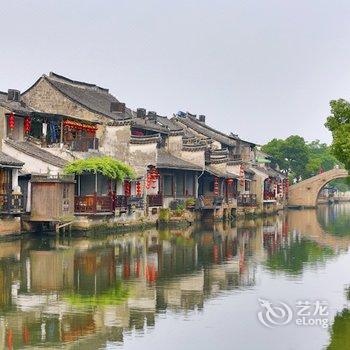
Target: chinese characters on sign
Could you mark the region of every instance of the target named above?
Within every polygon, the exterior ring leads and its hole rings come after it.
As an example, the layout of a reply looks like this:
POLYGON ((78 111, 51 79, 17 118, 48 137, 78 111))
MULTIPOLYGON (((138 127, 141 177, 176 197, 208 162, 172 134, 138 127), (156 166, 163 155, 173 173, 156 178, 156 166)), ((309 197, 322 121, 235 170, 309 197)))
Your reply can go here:
POLYGON ((315 301, 301 300, 297 301, 294 309, 287 304, 281 301, 273 303, 268 300, 259 298, 258 301, 261 308, 258 314, 259 321, 268 328, 290 324, 294 319, 294 323, 298 326, 319 326, 325 328, 329 327, 329 317, 328 304, 326 301, 316 300, 315 301))

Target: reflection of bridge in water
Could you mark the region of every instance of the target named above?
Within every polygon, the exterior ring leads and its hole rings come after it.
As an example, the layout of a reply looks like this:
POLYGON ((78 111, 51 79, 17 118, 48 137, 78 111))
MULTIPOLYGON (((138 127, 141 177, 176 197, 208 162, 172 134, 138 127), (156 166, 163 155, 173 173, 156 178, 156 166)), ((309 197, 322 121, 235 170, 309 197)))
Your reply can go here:
POLYGON ((325 205, 317 208, 319 209, 297 210, 290 210, 288 213, 288 226, 291 231, 296 231, 302 235, 314 241, 323 246, 327 246, 332 248, 336 253, 340 250, 347 250, 350 245, 350 231, 348 236, 341 236, 336 234, 332 234, 326 231, 324 227, 322 227, 318 217, 318 214, 321 210, 327 218, 329 210, 334 210, 334 207, 325 205))

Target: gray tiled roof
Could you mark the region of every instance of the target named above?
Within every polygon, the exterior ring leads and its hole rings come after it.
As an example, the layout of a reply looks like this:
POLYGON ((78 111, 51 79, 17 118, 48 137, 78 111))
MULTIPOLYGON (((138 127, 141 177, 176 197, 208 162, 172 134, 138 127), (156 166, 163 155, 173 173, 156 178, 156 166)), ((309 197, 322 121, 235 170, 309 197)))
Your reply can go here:
POLYGON ((236 141, 237 139, 231 136, 229 136, 221 132, 210 127, 204 123, 198 121, 195 117, 191 116, 187 116, 183 117, 175 117, 177 121, 185 125, 196 132, 219 142, 223 144, 231 146, 235 146, 236 145, 236 141))
POLYGON ((133 126, 140 129, 148 130, 153 131, 159 133, 167 134, 170 132, 169 131, 165 126, 158 123, 157 122, 156 120, 151 120, 147 118, 139 118, 137 117, 132 119, 133 126))
POLYGON ((147 115, 145 118, 134 117, 132 120, 133 120, 133 125, 138 128, 148 130, 159 132, 164 134, 168 134, 174 132, 181 132, 183 131, 183 127, 181 125, 174 122, 166 117, 160 116, 157 115, 154 119, 149 119, 147 115))
POLYGON ((22 101, 17 102, 15 101, 8 101, 7 98, 7 93, 5 92, 0 91, 0 105, 4 107, 10 111, 15 113, 22 114, 28 114, 32 112, 34 110, 29 107, 22 101))
POLYGON ((254 164, 254 165, 251 166, 252 170, 256 169, 257 170, 267 175, 267 176, 274 177, 285 178, 285 175, 270 167, 262 167, 254 164))
POLYGON ((25 163, 21 162, 14 158, 2 152, 0 152, 0 167, 8 167, 6 166, 15 167, 19 167, 19 168, 23 166, 24 164, 25 163))
POLYGON ((50 152, 46 151, 39 147, 29 142, 23 141, 16 141, 8 139, 6 139, 5 142, 17 150, 31 156, 31 157, 39 159, 49 164, 62 168, 67 164, 67 161, 50 153, 50 152))
POLYGON ((166 127, 169 131, 174 132, 182 131, 183 129, 183 127, 176 123, 166 117, 161 116, 157 116, 157 122, 161 124, 166 127))
POLYGON ((186 170, 190 170, 201 171, 202 169, 201 167, 192 163, 186 161, 174 156, 168 152, 167 152, 163 150, 159 150, 158 152, 157 165, 158 168, 179 169, 186 170))
POLYGON ((117 120, 124 119, 128 119, 132 117, 132 113, 127 107, 125 113, 115 113, 110 111, 111 102, 120 102, 113 95, 109 93, 109 90, 96 85, 72 80, 70 79, 51 72, 48 76, 44 75, 44 78, 53 86, 63 94, 75 102, 94 112, 111 118, 117 120))

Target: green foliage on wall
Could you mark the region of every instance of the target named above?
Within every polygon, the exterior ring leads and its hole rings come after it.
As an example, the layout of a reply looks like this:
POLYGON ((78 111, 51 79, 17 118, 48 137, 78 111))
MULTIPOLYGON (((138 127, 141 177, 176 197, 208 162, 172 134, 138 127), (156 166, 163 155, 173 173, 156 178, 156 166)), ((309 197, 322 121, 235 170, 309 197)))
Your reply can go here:
POLYGON ((122 181, 126 178, 130 178, 131 179, 135 178, 135 173, 133 169, 128 165, 120 161, 107 156, 103 157, 94 157, 86 159, 81 159, 74 161, 67 165, 64 169, 65 174, 71 174, 80 175, 84 173, 84 172, 99 173, 111 179, 122 181))

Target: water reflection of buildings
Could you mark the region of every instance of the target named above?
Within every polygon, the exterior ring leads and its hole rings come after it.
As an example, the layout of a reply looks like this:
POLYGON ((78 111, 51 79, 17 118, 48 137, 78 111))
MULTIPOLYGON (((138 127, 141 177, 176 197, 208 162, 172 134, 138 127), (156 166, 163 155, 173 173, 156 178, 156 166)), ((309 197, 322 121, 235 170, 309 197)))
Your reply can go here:
POLYGON ((45 245, 37 240, 11 242, 7 248, 8 256, 3 252, 0 245, 0 277, 1 281, 0 300, 1 313, 0 322, 0 347, 11 345, 14 349, 29 345, 59 346, 63 342, 67 348, 82 347, 86 349, 94 349, 104 345, 107 341, 122 342, 125 335, 144 331, 146 327, 154 327, 157 313, 172 312, 188 312, 205 308, 205 300, 214 297, 222 291, 250 288, 255 285, 257 263, 266 260, 272 245, 284 241, 279 238, 287 233, 284 220, 280 218, 239 223, 236 227, 225 227, 221 225, 205 228, 192 228, 187 231, 150 231, 120 236, 111 236, 100 239, 74 239, 67 242, 47 241, 45 245))

